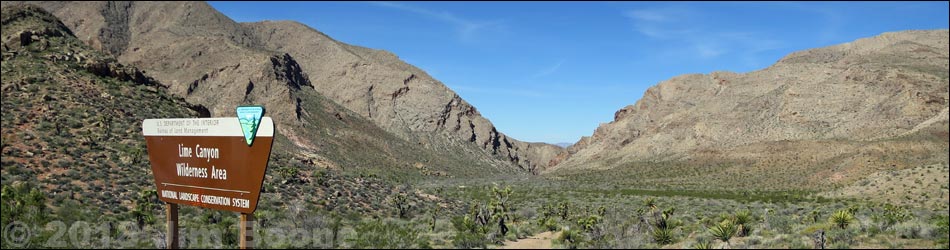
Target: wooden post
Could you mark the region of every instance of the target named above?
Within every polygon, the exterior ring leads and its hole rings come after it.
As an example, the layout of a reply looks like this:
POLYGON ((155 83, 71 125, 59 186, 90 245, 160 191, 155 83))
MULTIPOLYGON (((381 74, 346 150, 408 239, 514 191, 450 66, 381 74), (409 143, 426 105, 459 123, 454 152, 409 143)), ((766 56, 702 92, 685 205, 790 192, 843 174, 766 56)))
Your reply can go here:
POLYGON ((254 249, 254 240, 252 234, 254 229, 253 228, 254 218, 253 214, 242 213, 240 219, 240 249, 254 249))
POLYGON ((166 231, 166 247, 169 249, 179 249, 179 233, 178 226, 179 222, 178 215, 178 204, 170 203, 166 203, 166 222, 167 226, 166 231))

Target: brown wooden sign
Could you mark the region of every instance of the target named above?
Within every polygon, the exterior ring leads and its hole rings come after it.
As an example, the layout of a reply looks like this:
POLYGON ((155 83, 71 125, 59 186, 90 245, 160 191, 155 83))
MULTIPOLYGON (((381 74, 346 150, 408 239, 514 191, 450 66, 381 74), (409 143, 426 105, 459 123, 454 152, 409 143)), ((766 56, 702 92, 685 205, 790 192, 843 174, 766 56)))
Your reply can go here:
POLYGON ((262 117, 252 144, 246 137, 236 116, 226 118, 172 119, 148 119, 143 121, 143 131, 147 144, 149 157, 159 198, 165 202, 238 212, 249 215, 255 211, 274 138, 274 124, 270 117, 262 117))

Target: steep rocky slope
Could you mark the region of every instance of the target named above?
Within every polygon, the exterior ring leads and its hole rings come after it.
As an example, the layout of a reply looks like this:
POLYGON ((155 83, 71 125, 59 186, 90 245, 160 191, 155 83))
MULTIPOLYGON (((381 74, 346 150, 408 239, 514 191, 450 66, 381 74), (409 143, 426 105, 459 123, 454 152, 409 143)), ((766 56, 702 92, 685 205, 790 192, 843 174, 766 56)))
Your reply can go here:
POLYGON ((434 148, 444 147, 446 142, 463 143, 473 143, 481 148, 530 170, 541 170, 550 165, 552 158, 562 150, 554 145, 522 142, 509 137, 500 132, 472 106, 447 87, 421 70, 400 60, 392 53, 344 44, 333 39, 320 32, 300 23, 289 21, 244 23, 243 25, 265 49, 288 52, 297 58, 317 90, 331 99, 371 120, 402 138, 422 141, 434 148))
POLYGON ((513 163, 523 169, 537 172, 552 164, 551 159, 563 150, 553 145, 520 142, 501 133, 473 107, 439 82, 420 70, 399 60, 396 56, 388 52, 353 46, 338 42, 311 28, 292 22, 269 22, 238 24, 202 2, 33 2, 56 14, 88 44, 117 56, 120 62, 139 66, 167 85, 174 94, 185 97, 190 102, 204 104, 214 116, 233 114, 233 106, 239 103, 263 103, 278 124, 293 124, 278 128, 279 132, 288 134, 295 145, 306 148, 313 144, 308 137, 297 134, 310 129, 300 117, 308 112, 299 104, 308 100, 308 92, 315 91, 401 139, 412 142, 443 155, 466 155, 471 158, 451 156, 458 162, 472 162, 476 165, 488 164, 499 167, 513 163))
POLYGON ((118 211, 124 210, 142 187, 151 183, 140 125, 142 119, 153 117, 195 117, 206 115, 207 111, 168 94, 164 87, 138 69, 117 63, 114 58, 98 53, 74 37, 72 32, 53 16, 35 7, 4 7, 2 21, 2 67, 2 178, 4 186, 16 182, 24 182, 40 186, 50 198, 82 200, 97 206, 112 205, 118 211))
POLYGON ((840 45, 792 53, 768 68, 744 74, 719 72, 678 76, 649 88, 639 101, 616 112, 614 121, 600 126, 591 137, 585 137, 569 149, 568 159, 549 172, 569 172, 584 169, 607 169, 621 166, 644 165, 648 162, 683 162, 703 166, 724 164, 735 168, 706 167, 695 171, 720 172, 726 175, 759 174, 760 187, 788 181, 788 188, 812 188, 849 182, 875 171, 902 169, 947 161, 948 65, 948 30, 889 32, 840 45))
MULTIPOLYGON (((120 64, 110 55, 94 50, 75 37, 72 32, 54 16, 35 6, 4 6, 2 14, 2 99, 2 182, 4 189, 4 206, 9 202, 8 187, 19 188, 21 184, 36 187, 47 200, 56 216, 91 219, 99 215, 114 215, 104 219, 115 220, 135 215, 141 192, 153 189, 145 142, 141 132, 141 120, 158 117, 205 117, 210 112, 202 106, 190 104, 169 93, 169 89, 136 67, 120 64), (88 212, 81 214, 65 214, 80 208, 88 212)), ((304 202, 332 211, 384 214, 393 211, 387 201, 400 194, 417 209, 425 209, 453 201, 425 199, 407 186, 398 186, 389 178, 382 178, 382 173, 354 174, 318 167, 328 163, 299 158, 282 146, 273 151, 264 184, 261 212, 279 210, 284 202, 295 203, 304 202)), ((411 151, 412 145, 398 140, 387 133, 353 115, 334 116, 322 112, 335 107, 322 107, 331 103, 327 100, 311 99, 313 103, 305 102, 304 106, 321 117, 328 117, 326 121, 334 130, 332 137, 353 139, 329 150, 319 151, 330 157, 337 157, 353 166, 374 164, 386 157, 387 152, 413 154, 415 160, 440 163, 436 156, 411 151), (333 150, 360 150, 380 153, 360 155, 333 150), (344 133, 352 133, 365 138, 352 138, 344 133), (372 148, 389 145, 399 148, 372 148)), ((412 166, 384 169, 389 174, 396 173, 430 171, 422 174, 439 174, 438 170, 412 166)), ((278 140, 287 141, 287 136, 278 133, 278 140)))

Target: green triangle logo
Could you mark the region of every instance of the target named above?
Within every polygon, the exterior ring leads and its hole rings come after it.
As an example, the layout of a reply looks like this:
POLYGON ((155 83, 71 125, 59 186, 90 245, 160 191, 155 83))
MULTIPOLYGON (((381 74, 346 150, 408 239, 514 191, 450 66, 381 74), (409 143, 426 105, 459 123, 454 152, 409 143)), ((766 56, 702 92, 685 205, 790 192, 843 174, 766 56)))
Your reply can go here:
POLYGON ((246 141, 249 147, 253 143, 264 112, 264 106, 238 106, 236 110, 237 115, 246 141))

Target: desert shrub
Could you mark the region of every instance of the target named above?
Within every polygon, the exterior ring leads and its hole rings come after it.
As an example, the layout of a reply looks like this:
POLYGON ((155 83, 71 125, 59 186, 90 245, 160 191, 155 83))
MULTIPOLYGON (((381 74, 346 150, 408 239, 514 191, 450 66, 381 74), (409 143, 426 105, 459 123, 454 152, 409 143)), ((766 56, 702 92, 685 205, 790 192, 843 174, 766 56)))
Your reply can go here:
POLYGON ((460 249, 464 249, 485 248, 488 242, 483 234, 476 231, 474 221, 466 217, 457 217, 452 219, 452 223, 456 230, 456 233, 453 237, 453 243, 456 248, 460 249))
POLYGON ((850 245, 844 242, 834 242, 828 247, 831 249, 850 249, 850 245))
MULTIPOLYGON (((50 219, 49 209, 46 204, 46 195, 38 189, 27 183, 15 183, 11 185, 3 185, 0 192, 2 206, 0 206, 0 217, 4 226, 12 225, 12 222, 22 223, 28 226, 45 225, 50 219)), ((41 244, 46 241, 41 237, 33 237, 22 243, 36 246, 41 244)), ((6 249, 16 246, 11 244, 5 236, 4 241, 0 241, 0 246, 6 249)), ((14 236, 12 232, 7 232, 8 228, 4 228, 4 235, 14 236)))
POLYGON ((555 240, 559 243, 570 249, 576 249, 580 247, 585 241, 583 234, 579 230, 573 229, 567 229, 561 232, 563 233, 555 240))
POLYGON ((841 229, 845 229, 851 224, 855 221, 855 218, 851 211, 847 210, 838 210, 829 218, 829 222, 830 222, 841 229))
POLYGON ((922 232, 923 230, 920 224, 915 222, 905 222, 896 225, 892 228, 900 238, 909 239, 918 239, 922 238, 923 233, 922 232))
POLYGON ((558 204, 557 209, 557 214, 562 218, 560 219, 566 220, 569 218, 570 214, 570 209, 569 205, 570 204, 565 201, 558 204))
POLYGON ((559 226, 555 218, 547 217, 540 217, 538 220, 538 226, 548 231, 554 231, 559 229, 559 226))
POLYGON ((826 237, 828 245, 830 243, 831 248, 838 249, 845 249, 850 248, 851 245, 855 244, 855 240, 856 234, 851 230, 844 229, 846 230, 833 230, 827 231, 826 237))
POLYGON ((656 243, 662 245, 666 245, 674 243, 674 235, 673 230, 669 229, 662 228, 658 228, 653 230, 652 235, 653 238, 656 243))
POLYGON ((669 208, 661 212, 654 212, 653 230, 652 235, 655 242, 661 245, 667 245, 675 242, 674 234, 674 230, 682 225, 682 221, 671 219, 675 212, 675 208, 669 208))
POLYGON ((710 241, 707 239, 703 237, 699 237, 696 241, 692 246, 693 249, 712 249, 712 245, 710 241))
POLYGON ((792 221, 789 216, 787 216, 776 214, 769 214, 765 220, 769 227, 776 232, 782 233, 786 233, 791 231, 792 227, 792 221))
POLYGON ((144 189, 139 191, 134 200, 134 207, 131 213, 137 224, 140 229, 147 225, 151 225, 156 222, 156 218, 154 217, 155 211, 159 206, 157 202, 157 191, 153 189, 144 189))
POLYGON ((937 228, 936 227, 935 232, 938 236, 937 243, 939 248, 946 249, 950 248, 950 222, 947 215, 941 215, 943 216, 938 216, 935 220, 937 228))
POLYGON ((601 222, 601 217, 594 215, 587 216, 589 217, 579 219, 577 223, 581 228, 582 230, 586 232, 590 232, 596 229, 597 224, 601 222))
POLYGON ((4 226, 13 221, 19 221, 28 223, 34 223, 39 224, 48 219, 48 213, 49 209, 46 204, 46 195, 41 191, 30 184, 21 182, 10 185, 3 185, 0 194, 2 197, 2 206, 0 206, 0 214, 2 214, 2 222, 4 226))
POLYGON ((736 213, 734 217, 734 223, 737 227, 737 237, 743 237, 747 236, 751 233, 752 229, 751 223, 754 219, 750 211, 744 210, 736 213))
POLYGON ((891 227, 899 223, 907 221, 913 218, 913 217, 909 211, 901 207, 888 204, 885 204, 881 211, 873 213, 871 217, 873 222, 879 227, 881 231, 885 231, 891 227))
POLYGON ((491 195, 486 204, 476 202, 472 202, 469 212, 463 216, 452 218, 453 225, 457 230, 455 237, 455 246, 461 248, 483 247, 488 243, 497 243, 506 236, 509 230, 508 224, 511 220, 510 213, 511 209, 509 200, 513 192, 510 187, 501 189, 496 186, 491 188, 491 195))
POLYGON ((410 214, 409 213, 412 206, 409 202, 406 194, 402 193, 398 193, 391 199, 391 203, 396 209, 396 213, 399 217, 404 219, 409 218, 410 214))
POLYGON ((354 228, 356 234, 351 238, 347 239, 353 248, 401 249, 404 248, 430 248, 429 242, 429 238, 419 230, 415 229, 414 224, 410 223, 409 225, 401 226, 393 222, 378 219, 373 221, 361 222, 354 228))
POLYGON ((723 220, 723 221, 710 227, 708 230, 715 238, 727 244, 728 245, 731 238, 735 236, 738 230, 736 226, 733 221, 729 220, 723 220))

